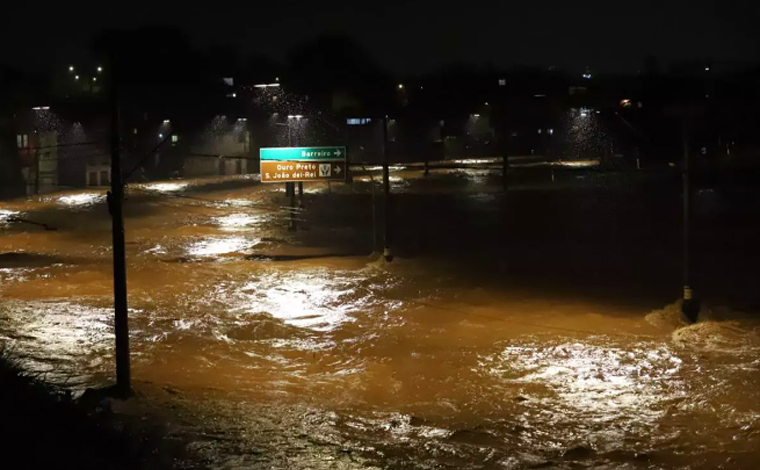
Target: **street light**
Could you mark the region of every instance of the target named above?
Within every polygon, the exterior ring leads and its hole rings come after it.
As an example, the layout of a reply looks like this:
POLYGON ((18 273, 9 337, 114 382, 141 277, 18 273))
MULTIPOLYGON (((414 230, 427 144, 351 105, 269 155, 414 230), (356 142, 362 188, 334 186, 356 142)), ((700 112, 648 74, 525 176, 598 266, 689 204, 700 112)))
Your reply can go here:
POLYGON ((72 65, 70 65, 68 69, 70 71, 68 72, 73 72, 74 70, 74 66, 72 65))
POLYGON ((75 80, 79 80, 79 75, 75 75, 75 80))
POLYGON ((259 88, 277 87, 281 87, 279 83, 270 83, 268 84, 255 84, 254 87, 259 88))
POLYGON ((404 85, 402 84, 398 84, 398 89, 400 90, 404 88, 404 85))
POLYGON ((103 71, 103 68, 100 66, 97 67, 97 72, 100 73, 103 71))

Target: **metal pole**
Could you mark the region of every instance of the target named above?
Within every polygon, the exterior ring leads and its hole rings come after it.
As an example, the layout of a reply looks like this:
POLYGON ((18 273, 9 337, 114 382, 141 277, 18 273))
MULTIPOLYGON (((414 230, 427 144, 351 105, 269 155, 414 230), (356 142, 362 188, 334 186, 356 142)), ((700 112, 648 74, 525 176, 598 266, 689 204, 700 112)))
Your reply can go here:
POLYGON ((697 320, 700 308, 699 302, 694 297, 692 286, 691 271, 691 243, 690 230, 691 208, 690 177, 690 168, 689 131, 688 118, 685 116, 682 130, 683 148, 682 180, 683 182, 683 288, 682 315, 686 321, 693 323, 697 320))
POLYGON ((39 175, 40 171, 40 167, 39 150, 35 150, 35 177, 34 184, 35 194, 39 194, 40 186, 40 180, 39 175))
POLYGON ((504 123, 502 131, 502 151, 503 155, 502 160, 502 179, 503 189, 506 193, 508 190, 508 168, 509 164, 508 160, 507 143, 507 127, 504 123))
POLYGON ((287 184, 289 188, 290 201, 289 218, 289 223, 288 230, 293 231, 297 230, 296 217, 296 196, 295 183, 292 182, 287 184))
POLYGON ((303 182, 298 182, 298 205, 299 209, 304 207, 303 200, 303 182))
POLYGON ((116 348, 116 371, 117 381, 115 391, 119 396, 125 398, 131 394, 131 389, 127 293, 126 262, 123 211, 124 189, 121 164, 120 143, 120 132, 117 73, 119 73, 113 55, 113 51, 110 65, 111 81, 110 100, 111 122, 111 190, 108 194, 108 201, 112 219, 114 299, 116 348))
POLYGON ((383 255, 386 261, 390 262, 394 259, 391 249, 392 238, 391 215, 392 210, 391 203, 389 173, 389 168, 388 135, 388 123, 387 116, 384 116, 383 121, 383 175, 384 197, 384 246, 383 255))
POLYGON ((379 247, 378 238, 377 215, 376 196, 376 185, 374 179, 370 174, 370 180, 372 192, 372 219, 373 239, 373 243, 372 250, 373 254, 379 247))
POLYGON ((508 156, 506 150, 504 150, 502 161, 502 179, 503 189, 505 192, 508 191, 508 178, 507 174, 508 168, 508 156))

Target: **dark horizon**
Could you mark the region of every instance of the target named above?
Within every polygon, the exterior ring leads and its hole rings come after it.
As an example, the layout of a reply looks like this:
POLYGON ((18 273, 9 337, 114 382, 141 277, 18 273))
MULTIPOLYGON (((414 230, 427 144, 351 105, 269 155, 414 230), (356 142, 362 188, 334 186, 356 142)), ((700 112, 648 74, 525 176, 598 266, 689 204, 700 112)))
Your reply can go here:
POLYGON ((760 60, 760 36, 751 22, 760 15, 760 6, 749 0, 741 0, 725 8, 710 0, 691 2, 679 0, 662 5, 657 2, 630 2, 630 10, 595 0, 579 6, 551 0, 540 5, 493 5, 483 1, 468 2, 469 9, 454 10, 423 0, 407 2, 387 2, 374 9, 354 3, 338 1, 316 7, 310 3, 297 0, 286 5, 268 4, 235 8, 211 6, 205 11, 193 11, 176 2, 153 3, 137 1, 125 7, 106 10, 100 3, 86 1, 77 5, 49 4, 43 18, 38 13, 39 4, 15 4, 8 18, 33 18, 33 21, 14 21, 5 25, 0 35, 2 62, 22 70, 40 71, 67 57, 74 60, 87 54, 90 38, 105 29, 130 29, 157 24, 179 27, 200 50, 223 44, 238 47, 242 57, 253 54, 266 55, 282 63, 294 47, 325 32, 341 33, 355 38, 381 67, 397 75, 406 76, 428 73, 451 64, 491 64, 502 69, 516 65, 554 67, 573 73, 589 68, 598 73, 637 73, 647 55, 657 57, 664 69, 672 62, 711 60, 715 62, 750 63, 760 60))

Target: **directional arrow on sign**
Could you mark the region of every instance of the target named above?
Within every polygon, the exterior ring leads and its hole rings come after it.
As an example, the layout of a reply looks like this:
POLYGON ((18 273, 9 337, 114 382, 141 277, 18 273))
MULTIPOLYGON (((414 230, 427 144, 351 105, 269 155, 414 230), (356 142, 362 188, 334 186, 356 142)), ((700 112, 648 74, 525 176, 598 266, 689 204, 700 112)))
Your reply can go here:
POLYGON ((334 170, 336 174, 340 174, 342 170, 341 171, 341 167, 336 165, 335 170, 334 170))
POLYGON ((334 152, 336 156, 341 157, 339 156, 343 153, 339 150, 341 149, 336 149, 338 150, 334 150, 336 151, 334 152))

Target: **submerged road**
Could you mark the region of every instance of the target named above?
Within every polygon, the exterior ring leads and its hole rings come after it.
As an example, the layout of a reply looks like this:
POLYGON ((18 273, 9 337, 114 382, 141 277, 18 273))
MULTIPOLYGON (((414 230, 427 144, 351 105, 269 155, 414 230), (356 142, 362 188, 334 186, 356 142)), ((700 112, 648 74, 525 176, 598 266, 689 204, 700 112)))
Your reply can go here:
MULTIPOLYGON (((141 401, 168 414, 175 423, 170 433, 194 440, 193 449, 215 468, 350 469, 387 468, 509 469, 514 468, 755 468, 760 456, 760 320, 754 272, 758 259, 755 197, 705 188, 697 194, 698 278, 708 306, 700 323, 682 325, 675 300, 680 292, 678 189, 668 177, 582 172, 547 181, 514 182, 508 198, 501 193, 499 171, 436 169, 429 178, 399 167, 392 177, 399 258, 389 265, 372 258, 371 193, 367 176, 350 185, 308 185, 297 232, 288 232, 283 185, 259 185, 254 178, 159 182, 130 186, 125 208, 133 374, 141 401)), ((109 220, 103 191, 82 190, 0 203, 0 340, 30 368, 77 389, 114 382, 109 220), (58 227, 56 232, 11 220, 17 216, 58 227)))

